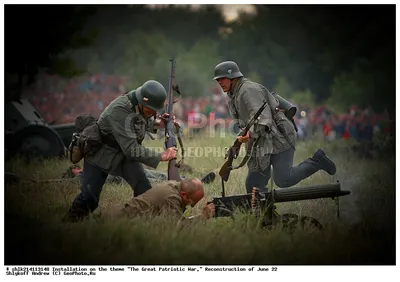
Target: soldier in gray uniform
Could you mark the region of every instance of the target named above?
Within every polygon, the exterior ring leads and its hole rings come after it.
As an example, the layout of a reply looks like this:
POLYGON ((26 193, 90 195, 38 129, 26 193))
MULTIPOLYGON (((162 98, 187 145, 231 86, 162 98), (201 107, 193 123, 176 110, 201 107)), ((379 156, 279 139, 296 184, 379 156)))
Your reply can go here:
POLYGON ((135 197, 145 192, 151 188, 151 184, 144 171, 143 164, 156 169, 160 161, 167 161, 176 158, 176 148, 172 147, 161 153, 155 152, 141 145, 147 131, 152 133, 156 132, 155 114, 163 109, 167 94, 163 85, 151 79, 139 87, 115 99, 107 106, 98 119, 97 123, 101 138, 101 147, 94 152, 84 157, 84 170, 81 189, 81 193, 76 197, 63 220, 70 221, 76 221, 81 219, 89 213, 94 211, 98 206, 102 188, 109 174, 123 177, 133 190, 135 197))
POLYGON ((296 132, 293 124, 285 115, 282 111, 277 110, 279 107, 279 101, 261 84, 251 81, 243 76, 239 69, 238 65, 232 61, 225 61, 216 66, 214 72, 214 78, 219 84, 223 91, 226 92, 230 99, 228 103, 229 111, 232 117, 237 121, 240 128, 244 128, 246 125, 263 103, 264 99, 268 102, 268 106, 263 111, 258 121, 246 136, 238 137, 239 142, 253 144, 250 158, 247 163, 249 171, 246 180, 246 189, 249 194, 254 186, 265 192, 271 175, 271 166, 272 164, 274 181, 280 188, 289 187, 294 185, 318 171, 323 170, 333 176, 336 172, 336 166, 326 155, 321 149, 317 150, 313 156, 305 160, 297 166, 293 166, 293 160, 295 148, 296 132))

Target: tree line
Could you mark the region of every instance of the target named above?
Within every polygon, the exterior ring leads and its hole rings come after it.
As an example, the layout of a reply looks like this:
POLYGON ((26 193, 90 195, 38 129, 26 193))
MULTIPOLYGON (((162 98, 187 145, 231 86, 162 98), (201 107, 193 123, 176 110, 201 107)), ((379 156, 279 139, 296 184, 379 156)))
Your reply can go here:
POLYGON ((35 74, 42 71, 63 75, 96 74, 101 73, 127 76, 130 80, 128 87, 133 89, 149 79, 156 79, 168 87, 169 59, 174 55, 176 60, 176 81, 186 96, 208 96, 215 65, 224 60, 235 60, 246 76, 263 84, 268 88, 298 103, 316 104, 325 103, 338 110, 346 110, 352 103, 361 106, 371 105, 378 111, 385 109, 394 112, 395 82, 395 5, 256 5, 256 15, 241 14, 236 21, 227 23, 217 6, 205 5, 196 11, 184 5, 170 5, 161 9, 151 9, 145 5, 70 6, 58 5, 5 5, 5 26, 6 78, 10 93, 34 81, 35 74))

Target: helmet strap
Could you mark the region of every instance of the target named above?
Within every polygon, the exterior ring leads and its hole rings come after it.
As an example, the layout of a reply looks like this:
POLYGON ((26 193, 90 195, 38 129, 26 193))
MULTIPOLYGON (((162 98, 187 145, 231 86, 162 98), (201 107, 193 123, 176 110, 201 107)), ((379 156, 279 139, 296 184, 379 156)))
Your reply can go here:
POLYGON ((229 92, 231 92, 233 83, 233 79, 230 79, 230 87, 228 91, 229 92))
POLYGON ((138 100, 136 96, 136 90, 133 90, 132 93, 131 98, 130 100, 133 106, 139 105, 138 104, 138 100))
POLYGON ((143 105, 139 104, 138 105, 139 113, 143 116, 144 116, 143 107, 143 105))
POLYGON ((144 106, 140 103, 139 102, 136 95, 136 90, 134 90, 133 93, 131 100, 131 103, 135 106, 136 106, 139 112, 142 116, 144 116, 143 107, 144 106))

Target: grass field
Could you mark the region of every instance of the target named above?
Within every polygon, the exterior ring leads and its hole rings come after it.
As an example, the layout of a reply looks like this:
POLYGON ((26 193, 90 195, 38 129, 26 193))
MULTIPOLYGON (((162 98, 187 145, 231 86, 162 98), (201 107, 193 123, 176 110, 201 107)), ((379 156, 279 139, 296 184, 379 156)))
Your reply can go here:
MULTIPOLYGON (((79 185, 70 182, 42 184, 23 182, 5 188, 5 264, 64 264, 129 264, 133 265, 148 264, 188 265, 193 264, 324 264, 395 264, 395 154, 383 155, 373 160, 361 159, 354 154, 347 141, 328 144, 321 142, 299 143, 295 155, 294 165, 313 154, 317 147, 323 148, 337 164, 338 173, 333 177, 322 171, 301 182, 296 186, 341 182, 342 189, 350 190, 351 194, 340 199, 340 217, 336 218, 336 206, 330 198, 277 204, 279 213, 291 212, 316 217, 324 226, 323 232, 312 229, 298 230, 290 235, 279 227, 273 230, 257 229, 253 217, 241 214, 235 222, 227 218, 209 220, 205 223, 194 223, 181 229, 167 218, 123 220, 108 222, 89 219, 81 223, 70 224, 62 223, 61 219, 80 189, 79 185)), ((198 177, 212 170, 217 171, 223 163, 223 156, 195 157, 196 151, 192 148, 214 146, 219 149, 231 145, 233 138, 196 138, 183 140, 188 155, 184 161, 195 169, 192 174, 186 173, 188 177, 198 177)), ((22 178, 45 179, 60 178, 71 164, 65 160, 50 160, 27 163, 18 158, 6 163, 6 171, 16 173, 22 178)), ((124 202, 132 196, 131 188, 124 184, 105 184, 97 213, 107 210, 113 205, 124 202)), ((247 171, 246 167, 232 172, 226 187, 226 195, 245 193, 244 183, 247 171)), ((222 188, 218 177, 214 183, 206 185, 206 197, 199 203, 200 207, 213 196, 219 196, 222 188)), ((146 141, 147 146, 162 147, 162 140, 146 141)), ((166 164, 161 164, 157 170, 166 171, 166 164)), ((197 206, 191 214, 200 212, 197 206)))

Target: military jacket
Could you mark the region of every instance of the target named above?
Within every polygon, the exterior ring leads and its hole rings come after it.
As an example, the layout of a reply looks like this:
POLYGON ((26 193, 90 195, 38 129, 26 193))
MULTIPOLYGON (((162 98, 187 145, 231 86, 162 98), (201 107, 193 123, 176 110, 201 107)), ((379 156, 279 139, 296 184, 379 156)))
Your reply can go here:
POLYGON ((230 99, 228 103, 229 112, 241 128, 244 128, 261 106, 266 99, 268 105, 261 114, 256 124, 250 130, 250 137, 251 139, 246 148, 249 150, 249 145, 252 141, 254 146, 251 152, 251 157, 248 162, 248 166, 251 171, 265 170, 269 166, 271 154, 277 154, 287 150, 291 147, 289 143, 277 128, 277 124, 282 123, 288 133, 289 140, 295 145, 296 133, 293 124, 286 117, 283 112, 276 110, 279 106, 279 102, 269 91, 269 90, 259 83, 253 82, 246 78, 240 78, 235 85, 231 92, 227 93, 230 99))
POLYGON ((170 181, 156 184, 150 189, 144 193, 138 196, 133 198, 122 207, 117 207, 112 214, 113 218, 127 217, 130 218, 137 216, 152 216, 165 215, 174 217, 177 219, 181 219, 185 210, 182 199, 180 195, 180 183, 176 181, 170 181))
POLYGON ((154 126, 154 118, 147 119, 140 114, 137 105, 132 104, 132 100, 133 90, 125 95, 121 95, 110 103, 101 114, 97 122, 102 136, 103 143, 99 149, 93 154, 85 156, 85 160, 92 164, 97 166, 104 171, 110 174, 121 175, 121 164, 125 158, 138 161, 155 169, 161 160, 161 154, 143 146, 142 142, 145 137, 146 131, 155 133, 154 126))

